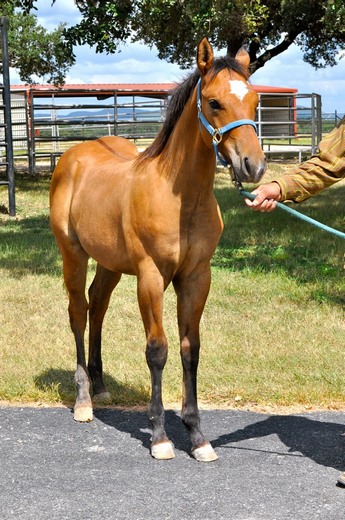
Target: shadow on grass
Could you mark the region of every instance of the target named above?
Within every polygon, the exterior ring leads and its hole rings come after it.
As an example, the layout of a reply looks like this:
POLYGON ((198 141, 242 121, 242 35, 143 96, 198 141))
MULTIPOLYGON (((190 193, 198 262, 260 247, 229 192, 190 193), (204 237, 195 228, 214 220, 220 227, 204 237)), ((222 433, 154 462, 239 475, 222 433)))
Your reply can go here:
MULTIPOLYGON (((50 395, 58 393, 58 397, 64 405, 69 406, 74 403, 76 396, 76 388, 74 382, 74 371, 60 369, 50 368, 38 375, 35 379, 35 383, 38 388, 50 395)), ((104 381, 111 395, 111 404, 114 406, 142 406, 147 405, 149 398, 149 394, 146 389, 133 387, 119 382, 109 374, 104 373, 104 381)))
MULTIPOLYGON (((312 298, 317 301, 326 301, 343 306, 345 302, 345 293, 343 285, 344 275, 342 267, 345 245, 344 241, 295 218, 280 210, 267 214, 253 212, 244 205, 243 198, 230 184, 215 188, 215 193, 221 209, 225 224, 225 228, 212 262, 214 267, 241 272, 252 271, 284 273, 300 284, 312 284, 317 280, 312 298)), ((15 277, 19 277, 29 274, 46 274, 61 276, 61 259, 49 226, 49 216, 41 215, 13 221, 8 220, 0 231, 0 265, 15 277)), ((345 196, 345 186, 341 185, 328 190, 300 205, 294 205, 298 210, 337 229, 345 229, 345 215, 343 203, 345 196)), ((18 183, 23 191, 42 192, 46 197, 49 186, 49 178, 33 178, 24 176, 18 183)))
MULTIPOLYGON (((232 271, 255 272, 271 272, 284 273, 300 284, 312 284, 317 281, 312 298, 319 301, 328 301, 341 305, 345 305, 343 263, 345 248, 345 241, 321 230, 290 215, 279 209, 271 213, 262 213, 254 212, 245 206, 243 197, 233 188, 221 187, 214 191, 222 212, 225 228, 212 262, 213 267, 228 269, 232 271)), ((335 189, 331 189, 299 205, 293 205, 294 209, 339 230, 345 230, 345 213, 343 203, 345 195, 345 186, 340 186, 335 189)))
MULTIPOLYGON (((282 443, 289 448, 289 454, 279 453, 281 455, 288 455, 298 457, 306 457, 318 464, 327 467, 332 467, 341 471, 345 471, 345 425, 331 422, 318 421, 313 418, 289 415, 290 416, 275 416, 273 415, 264 420, 252 423, 243 428, 231 433, 225 434, 212 441, 213 447, 217 447, 248 450, 254 449, 252 442, 249 447, 248 444, 240 445, 238 443, 248 440, 274 435, 278 436, 282 443)), ((270 453, 278 453, 271 450, 270 453)))
POLYGON ((2 229, 0 233, 0 258, 1 268, 9 271, 13 277, 20 277, 29 274, 46 274, 61 275, 61 258, 53 237, 49 224, 49 218, 44 215, 34 217, 30 217, 12 222, 8 221, 2 229))
MULTIPOLYGON (((22 172, 16 171, 15 184, 16 190, 26 193, 33 192, 38 194, 42 194, 48 201, 50 184, 51 180, 51 174, 47 174, 45 169, 44 175, 41 174, 33 175, 28 174, 26 171, 22 172)), ((0 180, 7 180, 6 175, 0 173, 0 180)))
POLYGON ((0 264, 2 269, 8 270, 12 277, 19 278, 28 274, 55 274, 61 277, 61 259, 52 234, 47 213, 49 202, 49 195, 50 177, 20 175, 16 176, 16 189, 21 206, 31 215, 24 218, 19 215, 17 218, 8 218, 1 222, 0 235, 0 264))

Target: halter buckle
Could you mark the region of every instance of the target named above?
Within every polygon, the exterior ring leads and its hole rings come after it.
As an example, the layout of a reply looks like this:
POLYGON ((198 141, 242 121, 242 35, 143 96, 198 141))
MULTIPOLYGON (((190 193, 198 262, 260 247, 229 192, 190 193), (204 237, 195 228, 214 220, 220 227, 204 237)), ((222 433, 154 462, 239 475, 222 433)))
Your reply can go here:
POLYGON ((223 137, 219 130, 220 129, 215 129, 213 134, 212 137, 214 143, 218 144, 222 141, 222 137, 223 137))

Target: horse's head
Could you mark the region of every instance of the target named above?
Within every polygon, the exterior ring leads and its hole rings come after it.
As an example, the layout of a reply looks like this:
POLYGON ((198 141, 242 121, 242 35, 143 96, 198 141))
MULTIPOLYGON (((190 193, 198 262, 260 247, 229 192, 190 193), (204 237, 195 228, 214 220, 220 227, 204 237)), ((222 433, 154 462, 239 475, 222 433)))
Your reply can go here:
POLYGON ((230 164, 233 169, 235 179, 240 182, 255 182, 259 181, 266 169, 266 160, 257 138, 254 119, 258 101, 257 94, 247 81, 248 76, 249 55, 243 48, 238 52, 235 59, 228 57, 214 60, 212 47, 205 37, 200 43, 198 49, 197 62, 201 77, 198 87, 198 116, 201 123, 202 132, 206 143, 214 146, 216 153, 220 152, 222 162, 230 164))

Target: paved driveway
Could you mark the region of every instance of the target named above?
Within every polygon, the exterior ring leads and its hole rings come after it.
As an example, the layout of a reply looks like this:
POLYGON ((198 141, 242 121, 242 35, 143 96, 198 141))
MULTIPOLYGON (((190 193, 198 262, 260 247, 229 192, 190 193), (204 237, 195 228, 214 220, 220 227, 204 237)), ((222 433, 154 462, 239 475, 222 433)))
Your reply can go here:
POLYGON ((203 428, 219 456, 219 460, 212 463, 198 463, 189 456, 189 441, 177 413, 171 411, 167 412, 167 431, 175 445, 176 458, 170 461, 156 461, 149 456, 150 430, 145 412, 110 410, 98 410, 94 421, 86 425, 73 422, 71 411, 65 408, 0 408, 0 518, 20 520, 202 520, 339 520, 345 517, 345 488, 337 487, 336 480, 339 472, 345 471, 345 413, 331 412, 276 416, 233 410, 202 411, 203 428))

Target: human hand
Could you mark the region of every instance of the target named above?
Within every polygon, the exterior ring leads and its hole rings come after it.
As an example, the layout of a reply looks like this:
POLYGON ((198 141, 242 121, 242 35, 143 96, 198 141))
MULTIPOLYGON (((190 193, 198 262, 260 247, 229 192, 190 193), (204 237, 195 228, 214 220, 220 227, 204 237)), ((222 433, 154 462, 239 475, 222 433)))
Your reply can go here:
POLYGON ((280 187, 278 183, 273 181, 273 182, 261 185, 259 187, 252 191, 252 194, 257 196, 253 201, 245 197, 245 204, 249 207, 255 211, 267 212, 271 212, 275 209, 277 205, 277 201, 281 200, 281 194, 280 187))

